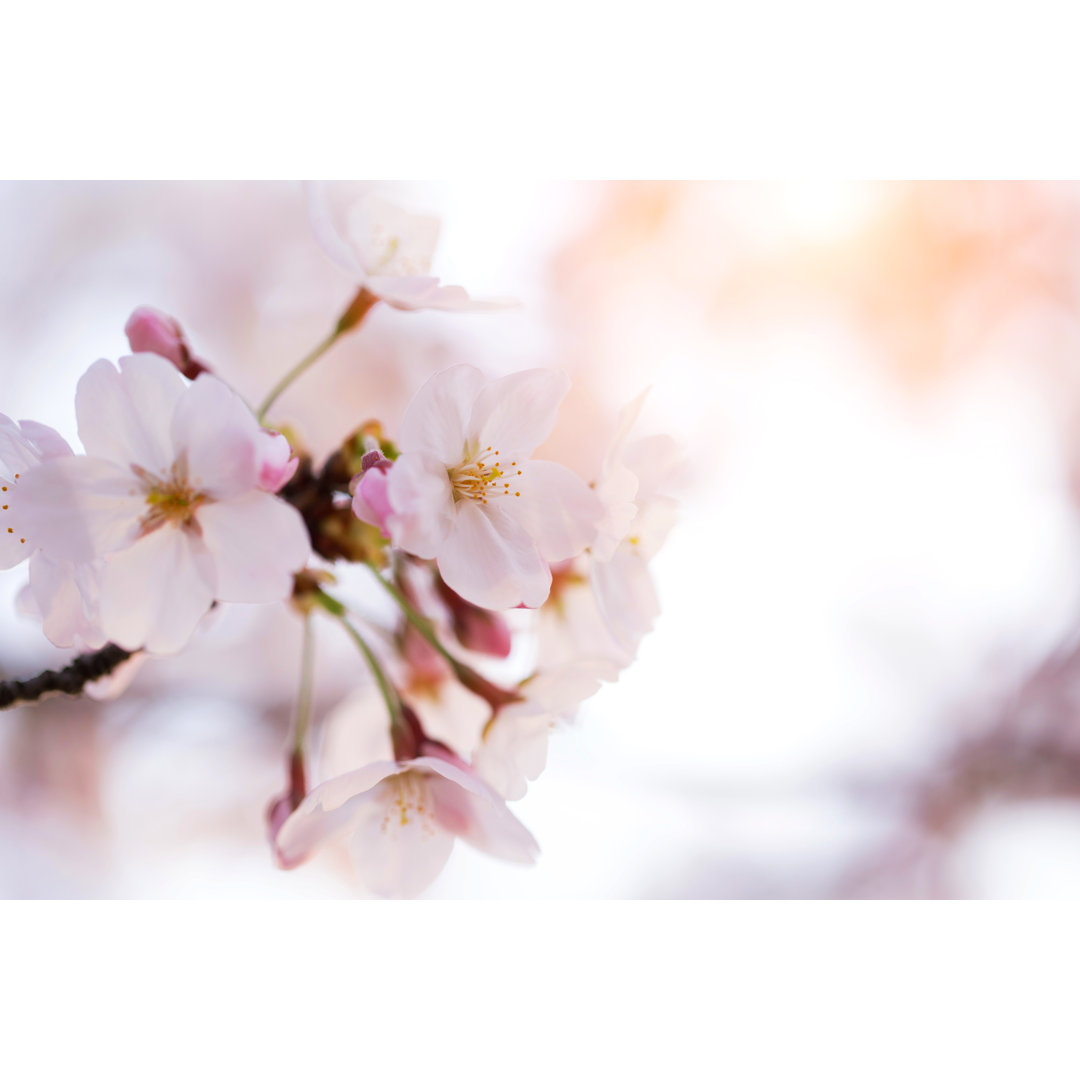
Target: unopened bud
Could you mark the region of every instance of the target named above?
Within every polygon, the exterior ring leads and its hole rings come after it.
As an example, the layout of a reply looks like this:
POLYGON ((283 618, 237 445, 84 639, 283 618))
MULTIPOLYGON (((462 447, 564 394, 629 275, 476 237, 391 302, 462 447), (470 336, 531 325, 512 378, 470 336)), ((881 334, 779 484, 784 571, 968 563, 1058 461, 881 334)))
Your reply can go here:
POLYGON ((169 315, 147 306, 141 306, 134 311, 125 325, 125 333, 132 351, 138 353, 152 353, 171 361, 185 377, 192 379, 208 369, 193 356, 180 324, 169 315))

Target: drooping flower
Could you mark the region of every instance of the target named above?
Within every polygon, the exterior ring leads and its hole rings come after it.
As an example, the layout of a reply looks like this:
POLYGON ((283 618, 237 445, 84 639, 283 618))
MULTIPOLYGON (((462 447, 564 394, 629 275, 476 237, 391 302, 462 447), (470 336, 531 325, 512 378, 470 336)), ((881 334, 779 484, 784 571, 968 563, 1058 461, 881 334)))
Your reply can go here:
POLYGON ((155 355, 141 354, 121 359, 119 370, 106 360, 95 363, 80 380, 75 400, 79 431, 87 455, 54 457, 27 471, 20 483, 20 522, 35 543, 54 561, 88 565, 104 557, 98 601, 102 628, 107 638, 126 648, 172 653, 182 647, 214 600, 265 604, 289 596, 294 572, 302 568, 311 552, 307 531, 297 510, 259 487, 270 442, 244 403, 223 382, 205 373, 188 385, 169 362, 155 355))
POLYGON ((473 767, 497 792, 510 801, 525 796, 527 783, 538 778, 546 764, 548 739, 553 730, 567 723, 580 704, 597 693, 603 683, 615 681, 619 673, 618 665, 602 658, 580 658, 564 665, 534 674, 517 688, 522 700, 501 708, 486 726, 480 743, 473 755, 473 767))
POLYGON ((505 801, 464 762, 448 754, 444 757, 425 756, 406 761, 377 761, 324 782, 313 789, 276 832, 275 854, 282 867, 291 868, 306 860, 319 845, 337 836, 348 835, 361 881, 372 891, 383 896, 413 897, 429 886, 446 865, 456 837, 493 857, 531 865, 539 851, 534 838, 505 805, 505 801))
POLYGON ((389 305, 402 310, 431 309, 453 311, 493 310, 516 305, 514 300, 474 300, 461 286, 441 286, 438 278, 429 274, 440 229, 439 220, 433 216, 409 212, 385 198, 372 186, 362 190, 342 212, 333 204, 326 184, 309 181, 305 186, 309 215, 316 238, 329 257, 353 276, 359 285, 389 305))
POLYGON ((549 434, 570 381, 563 373, 537 368, 490 381, 471 365, 458 365, 432 376, 418 392, 404 414, 398 440, 400 454, 387 474, 386 495, 390 511, 383 521, 395 545, 418 557, 435 559, 444 582, 465 600, 484 608, 538 607, 547 597, 551 582, 549 562, 573 557, 592 541, 601 510, 597 497, 573 471, 552 462, 529 460, 529 455, 549 434))

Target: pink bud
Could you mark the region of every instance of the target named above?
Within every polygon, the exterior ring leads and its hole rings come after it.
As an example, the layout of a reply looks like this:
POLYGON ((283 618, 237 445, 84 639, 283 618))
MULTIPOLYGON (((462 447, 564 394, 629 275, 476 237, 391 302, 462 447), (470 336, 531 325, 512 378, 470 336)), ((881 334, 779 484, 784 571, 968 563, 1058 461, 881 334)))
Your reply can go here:
POLYGON ((392 512, 387 490, 389 469, 377 465, 365 470, 355 484, 352 506, 354 514, 362 521, 379 528, 383 535, 388 538, 387 520, 392 512))
POLYGON ((147 306, 141 306, 134 311, 125 325, 125 332, 132 352, 142 352, 155 354, 169 360, 187 377, 193 379, 207 368, 193 356, 179 323, 169 315, 147 306))
POLYGON ((453 612, 453 623, 455 635, 464 647, 471 650, 501 658, 507 657, 511 651, 512 639, 511 631, 505 620, 497 613, 469 605, 453 612))
POLYGON ((265 439, 262 444, 259 465, 258 485, 260 489, 272 493, 280 491, 294 475, 299 465, 299 457, 293 455, 288 439, 280 433, 264 430, 265 439))

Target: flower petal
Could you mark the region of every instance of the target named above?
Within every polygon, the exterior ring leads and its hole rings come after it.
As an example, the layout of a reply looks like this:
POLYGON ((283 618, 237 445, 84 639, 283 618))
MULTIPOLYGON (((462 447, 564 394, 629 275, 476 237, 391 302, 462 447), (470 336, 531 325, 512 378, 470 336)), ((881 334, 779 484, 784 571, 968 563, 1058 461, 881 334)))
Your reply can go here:
POLYGON ((499 610, 518 606, 539 607, 547 598, 551 584, 550 569, 523 528, 493 504, 481 509, 474 501, 465 499, 456 504, 452 525, 437 554, 438 569, 447 585, 465 599, 479 606, 499 610))
POLYGON ((99 622, 97 599, 102 566, 98 564, 57 563, 39 550, 31 559, 29 565, 29 588, 46 637, 53 645, 62 648, 77 646, 83 648, 98 648, 105 644, 106 638, 99 622))
POLYGON ((432 277, 393 277, 381 275, 367 279, 366 288, 389 305, 399 310, 433 310, 465 312, 470 311, 495 311, 519 306, 519 301, 509 298, 473 299, 462 286, 453 285, 445 286, 439 284, 439 279, 432 277))
POLYGON ((140 539, 130 547, 109 559, 103 576, 100 603, 102 625, 108 639, 128 649, 143 647, 153 653, 171 653, 183 648, 213 600, 213 563, 202 542, 184 530, 170 525, 164 525, 140 539))
POLYGON ((647 563, 629 544, 623 544, 609 561, 594 563, 589 574, 599 610, 610 632, 620 646, 633 656, 644 636, 650 632, 660 612, 660 605, 647 563))
POLYGON ((602 511, 600 500, 583 480, 565 466, 545 461, 528 461, 514 482, 521 495, 512 499, 504 498, 507 510, 530 536, 545 559, 553 562, 571 558, 581 553, 595 538, 602 511))
POLYGON ((474 402, 484 386, 485 380, 481 372, 471 365, 460 364, 436 373, 422 385, 405 410, 399 429, 397 443, 402 452, 423 452, 433 455, 445 465, 459 465, 463 459, 469 421, 474 402))
POLYGON ((127 468, 101 458, 75 456, 52 458, 29 470, 21 479, 14 493, 18 499, 10 506, 16 518, 15 533, 26 537, 29 550, 39 547, 57 561, 85 562, 127 546, 135 540, 140 530, 139 521, 146 511, 145 495, 138 480, 127 468))
POLYGON ((219 499, 228 499, 251 490, 258 483, 265 437, 261 428, 243 401, 219 379, 204 372, 189 386, 177 403, 171 422, 172 443, 177 458, 185 457, 188 478, 193 488, 219 499))
POLYGON ((137 354, 120 360, 120 371, 105 359, 95 362, 80 379, 76 391, 76 408, 79 436, 88 454, 126 467, 134 463, 156 474, 163 474, 172 464, 174 456, 170 433, 173 411, 185 388, 185 381, 169 361, 151 354, 137 354))
POLYGON ((439 459, 428 453, 405 453, 395 461, 388 474, 386 492, 392 512, 387 522, 394 543, 408 552, 423 558, 434 558, 441 547, 454 521, 453 493, 446 468, 439 459))
POLYGON ((202 539, 212 558, 216 572, 214 598, 225 601, 251 603, 266 603, 286 599, 293 590, 293 574, 303 568, 311 554, 309 535, 301 515, 295 508, 273 495, 257 490, 233 499, 203 505, 197 510, 196 519, 202 531, 202 539))
POLYGON ((284 866, 293 867, 307 859, 321 843, 348 827, 361 801, 366 801, 377 784, 385 778, 401 771, 402 766, 392 761, 377 761, 319 784, 308 794, 280 828, 275 839, 276 856, 284 866))
POLYGON ((424 763, 424 768, 434 775, 429 779, 429 788, 435 802, 435 815, 439 823, 475 848, 497 858, 513 862, 528 864, 535 862, 539 848, 533 836, 508 808, 504 800, 488 784, 472 773, 435 758, 421 758, 412 764, 424 763))
POLYGON ((431 885, 445 866, 453 848, 454 834, 438 825, 428 806, 421 814, 414 806, 403 811, 393 790, 386 790, 389 785, 408 785, 417 797, 430 801, 433 797, 429 776, 411 768, 408 775, 384 781, 376 795, 356 807, 350 827, 350 846, 360 879, 369 890, 382 897, 413 898, 431 885))
POLYGON ((350 246, 343 238, 329 196, 328 184, 321 181, 304 181, 303 187, 310 225, 317 241, 329 258, 358 279, 363 280, 366 275, 360 262, 350 246))
POLYGON ((571 386, 569 378, 564 372, 541 368, 515 373, 490 382, 482 388, 476 398, 469 421, 468 432, 481 447, 492 446, 503 456, 524 460, 550 435, 555 423, 559 405, 571 386))

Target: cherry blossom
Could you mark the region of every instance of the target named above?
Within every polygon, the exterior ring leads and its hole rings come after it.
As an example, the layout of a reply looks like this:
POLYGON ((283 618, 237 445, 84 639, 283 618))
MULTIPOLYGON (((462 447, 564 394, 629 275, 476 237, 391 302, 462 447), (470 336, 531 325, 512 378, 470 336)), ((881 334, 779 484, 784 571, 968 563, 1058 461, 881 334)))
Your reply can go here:
POLYGON ((390 509, 384 523, 397 547, 422 558, 435 559, 445 584, 466 600, 483 608, 539 607, 547 597, 551 582, 549 562, 569 558, 583 550, 594 538, 601 509, 598 498, 574 472, 553 462, 529 460, 529 455, 549 434, 570 381, 563 373, 536 368, 489 381, 471 365, 458 365, 432 376, 421 388, 404 413, 398 439, 400 454, 387 474, 386 494, 390 509))
POLYGON ((73 450, 53 428, 27 419, 16 423, 0 413, 0 569, 10 569, 29 557, 29 583, 19 596, 17 603, 21 613, 41 619, 43 632, 50 642, 59 647, 98 648, 106 642, 97 614, 97 594, 102 563, 82 564, 54 560, 40 550, 32 531, 27 525, 20 501, 21 478, 44 460, 73 457, 73 450))
POLYGON ((613 661, 600 658, 581 658, 550 670, 538 672, 517 687, 523 699, 500 709, 485 728, 480 745, 473 754, 473 764, 479 774, 498 792, 510 801, 525 796, 528 781, 536 780, 546 765, 548 737, 555 728, 568 722, 578 705, 598 692, 604 682, 613 682, 618 678, 619 668, 613 661))
POLYGON ((429 273, 440 229, 439 220, 433 216, 409 212, 368 185, 341 213, 335 205, 326 184, 310 182, 305 185, 309 215, 315 235, 327 255, 354 277, 358 284, 390 306, 403 310, 433 309, 451 311, 493 310, 515 305, 517 301, 497 300, 474 300, 461 286, 441 286, 439 279, 429 273))
POLYGON ((274 840, 277 859, 284 868, 293 868, 308 858, 319 845, 344 834, 350 841, 360 879, 372 891, 381 896, 414 897, 430 885, 445 866, 456 838, 494 857, 525 864, 534 862, 539 850, 533 837, 506 807, 505 801, 461 760, 448 753, 444 756, 424 756, 403 762, 377 761, 316 786, 281 826, 274 840))
POLYGON ((214 600, 262 604, 286 598, 292 590, 292 574, 302 568, 310 553, 309 535, 298 511, 258 486, 273 445, 242 401, 223 382, 205 373, 189 385, 168 361, 148 353, 121 359, 118 369, 105 360, 93 364, 77 385, 76 404, 79 433, 87 455, 54 457, 27 471, 20 483, 20 520, 37 545, 54 561, 90 565, 104 557, 98 600, 102 628, 108 638, 121 646, 165 653, 181 648, 214 600))
POLYGON ((622 668, 633 660, 643 638, 650 632, 661 609, 648 563, 663 544, 677 516, 676 491, 682 478, 682 453, 676 441, 663 434, 628 441, 645 399, 645 392, 622 409, 594 487, 603 508, 595 538, 586 555, 554 567, 555 581, 540 630, 542 655, 548 663, 560 663, 586 652, 613 660, 622 668))

